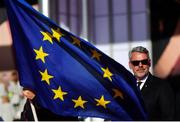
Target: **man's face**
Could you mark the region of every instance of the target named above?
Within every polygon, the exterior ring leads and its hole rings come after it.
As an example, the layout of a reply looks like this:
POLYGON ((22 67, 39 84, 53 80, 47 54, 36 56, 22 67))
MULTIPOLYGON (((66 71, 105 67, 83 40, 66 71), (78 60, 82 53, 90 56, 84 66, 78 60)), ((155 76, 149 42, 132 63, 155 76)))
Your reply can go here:
POLYGON ((130 70, 131 68, 133 72, 135 77, 139 80, 141 80, 146 77, 149 71, 150 65, 151 65, 150 58, 149 60, 147 54, 138 52, 133 52, 130 59, 129 64, 130 70))

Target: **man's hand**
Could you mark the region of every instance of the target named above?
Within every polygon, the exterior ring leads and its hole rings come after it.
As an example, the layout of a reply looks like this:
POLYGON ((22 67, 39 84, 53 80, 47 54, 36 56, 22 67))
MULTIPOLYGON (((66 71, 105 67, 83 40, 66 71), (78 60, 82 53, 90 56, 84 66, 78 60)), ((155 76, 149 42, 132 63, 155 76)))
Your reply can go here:
POLYGON ((27 98, 31 100, 35 97, 35 95, 32 91, 28 90, 23 90, 23 95, 27 98))

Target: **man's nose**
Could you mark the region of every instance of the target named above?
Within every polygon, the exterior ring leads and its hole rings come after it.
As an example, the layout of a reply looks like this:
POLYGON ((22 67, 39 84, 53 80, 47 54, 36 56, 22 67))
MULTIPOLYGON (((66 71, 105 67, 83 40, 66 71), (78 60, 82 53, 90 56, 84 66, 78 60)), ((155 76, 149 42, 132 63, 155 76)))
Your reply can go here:
POLYGON ((139 64, 140 67, 143 66, 143 65, 140 61, 139 64))

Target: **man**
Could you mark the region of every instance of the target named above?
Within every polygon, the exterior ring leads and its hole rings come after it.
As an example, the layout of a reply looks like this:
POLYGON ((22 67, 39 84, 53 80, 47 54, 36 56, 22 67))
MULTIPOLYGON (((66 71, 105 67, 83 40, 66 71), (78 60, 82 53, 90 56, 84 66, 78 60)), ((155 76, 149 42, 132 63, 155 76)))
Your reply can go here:
POLYGON ((137 84, 141 91, 142 95, 148 115, 148 119, 151 120, 173 120, 174 114, 174 96, 173 91, 169 84, 165 81, 154 76, 149 72, 149 69, 151 65, 151 61, 149 55, 149 53, 147 49, 141 46, 137 46, 139 47, 134 47, 129 53, 129 66, 137 80, 137 84))

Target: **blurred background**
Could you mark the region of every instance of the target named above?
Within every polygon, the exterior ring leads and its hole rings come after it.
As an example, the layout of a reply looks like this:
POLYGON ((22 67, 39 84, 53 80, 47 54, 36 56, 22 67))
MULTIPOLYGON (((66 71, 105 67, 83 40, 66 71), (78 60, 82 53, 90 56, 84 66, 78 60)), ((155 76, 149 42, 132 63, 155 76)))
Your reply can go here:
MULTIPOLYGON (((63 28, 85 39, 93 44, 102 51, 123 65, 129 70, 128 63, 128 51, 135 46, 145 46, 150 52, 152 63, 151 72, 157 76, 168 80, 171 84, 176 94, 177 103, 180 102, 180 62, 180 0, 109 0, 27 0, 33 7, 57 23, 63 28)), ((12 107, 14 111, 13 115, 8 117, 12 119, 19 119, 19 110, 21 112, 24 99, 21 93, 21 89, 18 84, 18 74, 16 71, 15 58, 10 30, 8 20, 6 14, 6 9, 3 0, 0 0, 0 72, 0 85, 2 106, 5 106, 5 103, 8 104, 6 108, 0 109, 1 110, 12 107), (16 98, 12 97, 16 96, 16 98)), ((176 110, 180 112, 180 108, 176 110)))

